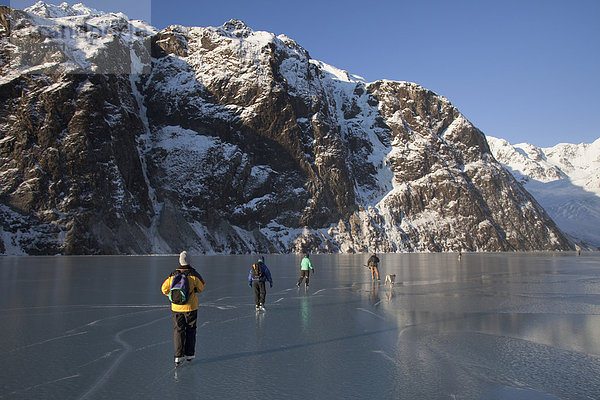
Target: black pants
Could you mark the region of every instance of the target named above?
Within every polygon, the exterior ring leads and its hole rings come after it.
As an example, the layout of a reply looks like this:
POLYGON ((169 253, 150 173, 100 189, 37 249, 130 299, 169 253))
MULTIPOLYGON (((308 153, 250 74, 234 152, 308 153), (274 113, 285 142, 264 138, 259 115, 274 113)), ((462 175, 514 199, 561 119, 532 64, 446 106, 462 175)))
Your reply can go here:
POLYGON ((174 343, 175 357, 191 356, 195 355, 196 333, 197 323, 197 310, 187 312, 173 312, 174 330, 174 343))
POLYGON ((301 284, 304 277, 306 278, 306 283, 307 287, 309 284, 309 280, 310 270, 301 270, 301 274, 299 279, 298 281, 298 285, 300 285, 301 284))
POLYGON ((266 282, 258 281, 253 281, 254 297, 256 306, 257 305, 264 305, 266 296, 266 282))

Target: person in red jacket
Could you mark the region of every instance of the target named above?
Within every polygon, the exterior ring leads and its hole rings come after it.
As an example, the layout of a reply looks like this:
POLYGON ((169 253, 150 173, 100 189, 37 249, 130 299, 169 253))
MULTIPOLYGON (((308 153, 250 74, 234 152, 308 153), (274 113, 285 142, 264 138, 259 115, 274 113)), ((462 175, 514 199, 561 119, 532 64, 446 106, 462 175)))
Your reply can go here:
POLYGON ((191 257, 184 250, 179 257, 179 261, 180 267, 173 271, 170 275, 163 283, 161 289, 162 293, 170 298, 172 284, 174 279, 178 279, 183 273, 187 278, 188 298, 186 298, 184 304, 171 303, 172 314, 174 325, 174 338, 175 360, 176 366, 184 362, 184 360, 191 361, 195 358, 195 350, 197 321, 198 299, 196 293, 202 292, 205 287, 205 283, 201 275, 190 265, 191 257))

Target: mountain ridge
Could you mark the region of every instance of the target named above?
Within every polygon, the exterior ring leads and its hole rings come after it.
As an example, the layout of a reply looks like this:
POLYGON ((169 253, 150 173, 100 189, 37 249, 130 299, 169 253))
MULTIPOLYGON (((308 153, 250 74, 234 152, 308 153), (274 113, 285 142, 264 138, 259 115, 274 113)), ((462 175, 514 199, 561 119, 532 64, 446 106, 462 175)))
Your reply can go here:
POLYGON ((560 143, 552 147, 539 147, 526 143, 512 145, 504 140, 488 136, 487 139, 495 158, 505 166, 545 208, 561 229, 583 248, 600 249, 600 235, 597 228, 600 224, 600 138, 593 142, 576 144, 560 143))
POLYGON ((51 19, 1 8, 0 15, 11 22, 3 36, 0 69, 0 95, 3 99, 0 156, 5 162, 0 171, 0 213, 3 217, 0 252, 7 254, 81 254, 170 253, 185 250, 208 253, 299 252, 351 252, 569 250, 573 247, 535 200, 492 156, 486 138, 445 98, 414 83, 382 80, 370 83, 310 57, 308 52, 288 37, 250 29, 240 21, 232 20, 219 27, 185 27, 174 25, 159 31, 138 21, 129 21, 122 14, 76 15, 51 19))

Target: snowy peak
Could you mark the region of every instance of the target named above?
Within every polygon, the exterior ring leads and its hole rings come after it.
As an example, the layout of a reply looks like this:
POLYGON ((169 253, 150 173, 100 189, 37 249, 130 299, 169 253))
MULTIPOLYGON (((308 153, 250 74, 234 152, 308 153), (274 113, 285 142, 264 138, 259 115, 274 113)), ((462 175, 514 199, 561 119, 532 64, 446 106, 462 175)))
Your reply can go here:
MULTIPOLYGON (((65 33, 50 35, 50 38, 58 41, 77 36, 79 40, 85 42, 80 46, 88 46, 91 39, 100 39, 101 36, 114 34, 120 32, 134 34, 140 36, 145 36, 156 33, 156 29, 143 21, 133 20, 129 20, 128 16, 122 13, 109 13, 101 11, 88 7, 81 3, 70 6, 66 3, 63 3, 59 6, 48 4, 41 1, 34 5, 25 9, 24 11, 36 17, 42 18, 33 22, 42 26, 49 26, 56 25, 68 30, 65 33)), ((49 32, 43 32, 49 34, 49 32)))
POLYGON ((574 181, 581 182, 586 189, 593 191, 600 195, 600 138, 590 144, 582 143, 577 145, 575 144, 559 144, 551 148, 542 149, 548 161, 554 164, 558 167, 574 181))
POLYGON ((487 137, 493 155, 501 163, 519 180, 544 208, 560 228, 583 247, 600 248, 600 189, 600 138, 590 144, 561 144, 548 148, 539 148, 533 145, 524 143, 513 145, 504 140, 491 137, 487 137))
POLYGON ((228 34, 238 38, 246 38, 251 35, 254 31, 250 28, 242 21, 234 19, 231 19, 220 27, 220 29, 228 34))
POLYGON ((105 15, 106 13, 88 7, 81 3, 78 3, 72 6, 68 5, 65 1, 58 6, 44 3, 43 1, 40 1, 35 4, 25 9, 23 11, 45 18, 62 18, 82 15, 93 16, 98 16, 105 15))
POLYGON ((154 28, 140 21, 130 21, 127 16, 121 13, 106 13, 87 7, 80 3, 73 6, 63 3, 59 6, 39 2, 23 11, 7 12, 4 17, 8 20, 9 31, 13 31, 5 54, 9 55, 0 63, 0 83, 9 81, 23 74, 113 73, 119 74, 142 73, 141 59, 150 59, 150 36, 157 32, 154 28))
POLYGON ((600 138, 590 144, 583 143, 579 144, 567 144, 563 143, 549 148, 539 148, 533 145, 525 143, 512 145, 505 140, 487 136, 487 140, 494 156, 501 163, 509 167, 517 178, 525 182, 535 180, 544 183, 567 179, 577 186, 600 196, 600 138))
POLYGON ((509 168, 515 177, 524 183, 532 179, 542 182, 548 182, 568 177, 561 171, 561 169, 547 160, 542 150, 530 144, 521 144, 513 146, 505 140, 487 136, 487 139, 493 154, 497 160, 509 168))

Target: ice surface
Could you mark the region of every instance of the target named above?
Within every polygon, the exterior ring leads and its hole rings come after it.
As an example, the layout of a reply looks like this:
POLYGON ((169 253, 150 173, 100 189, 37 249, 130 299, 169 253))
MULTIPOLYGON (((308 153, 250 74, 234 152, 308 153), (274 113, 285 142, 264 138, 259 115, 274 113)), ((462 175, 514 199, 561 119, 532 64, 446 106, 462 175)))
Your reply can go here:
POLYGON ((273 274, 274 288, 267 288, 267 311, 256 315, 246 277, 254 256, 192 256, 193 264, 208 282, 200 300, 197 358, 193 363, 175 369, 173 364, 172 329, 168 300, 159 291, 162 281, 176 265, 178 256, 102 257, 0 257, 0 369, 0 399, 160 399, 179 398, 242 399, 251 398, 278 399, 415 399, 571 399, 600 398, 600 254, 591 253, 481 254, 463 254, 461 262, 454 254, 381 255, 381 282, 372 282, 365 266, 367 255, 311 255, 316 271, 308 291, 296 288, 300 257, 267 255, 266 262, 273 274), (386 273, 396 273, 396 284, 392 290, 383 284, 386 273))

